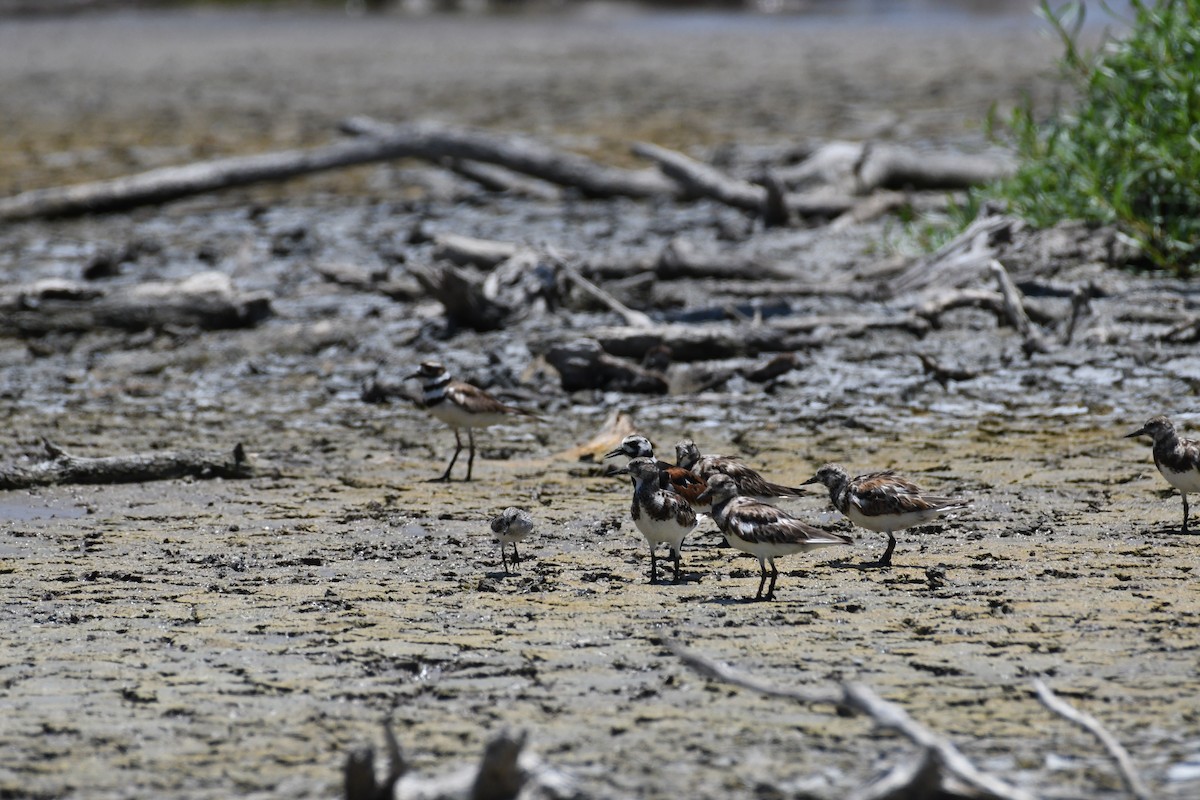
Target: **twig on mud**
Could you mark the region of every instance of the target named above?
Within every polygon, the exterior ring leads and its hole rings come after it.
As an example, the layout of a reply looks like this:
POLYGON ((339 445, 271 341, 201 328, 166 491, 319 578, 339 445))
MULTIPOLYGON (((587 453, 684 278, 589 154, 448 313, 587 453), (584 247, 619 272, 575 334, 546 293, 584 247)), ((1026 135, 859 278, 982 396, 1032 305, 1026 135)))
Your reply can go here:
POLYGON ((1003 305, 1006 316, 1023 340, 1023 348, 1027 354, 1047 352, 1048 348, 1044 339, 1030 320, 1025 308, 1020 291, 1015 285, 1004 266, 997 259, 991 259, 988 264, 988 270, 997 283, 1003 299, 1003 305))
POLYGON ((1129 793, 1138 800, 1148 800, 1152 795, 1142 780, 1129 754, 1116 738, 1093 716, 1075 708, 1060 698, 1041 679, 1033 682, 1038 699, 1046 708, 1078 726, 1094 736, 1106 750, 1115 762, 1129 793))
POLYGON ((207 479, 216 478, 248 478, 253 476, 254 470, 247 458, 243 445, 239 444, 229 454, 193 451, 173 451, 140 453, 131 455, 95 458, 75 456, 48 441, 42 441, 50 459, 29 467, 12 467, 0 470, 0 491, 58 484, 101 484, 134 483, 190 477, 207 479))
MULTIPOLYGON (((1035 800, 1033 795, 1000 779, 980 771, 949 741, 913 719, 899 706, 883 699, 867 686, 849 682, 840 684, 840 692, 803 691, 779 687, 746 675, 737 670, 690 651, 673 640, 666 645, 691 668, 703 675, 769 696, 791 699, 806 704, 827 704, 868 716, 881 728, 895 731, 923 749, 925 758, 933 758, 939 769, 943 791, 953 791, 946 786, 947 778, 960 782, 977 796, 981 795, 999 800, 1035 800)), ((919 770, 914 773, 914 779, 928 780, 926 771, 919 770)))

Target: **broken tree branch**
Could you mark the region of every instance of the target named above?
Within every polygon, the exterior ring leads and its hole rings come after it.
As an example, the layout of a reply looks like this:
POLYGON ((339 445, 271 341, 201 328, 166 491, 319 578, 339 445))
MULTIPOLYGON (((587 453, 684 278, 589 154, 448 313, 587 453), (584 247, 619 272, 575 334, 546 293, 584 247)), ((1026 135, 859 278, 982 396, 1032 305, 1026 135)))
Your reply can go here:
POLYGON ((686 665, 705 676, 769 696, 790 699, 807 705, 828 704, 870 717, 880 728, 891 730, 903 736, 937 759, 944 774, 957 780, 973 791, 998 800, 1034 800, 1033 795, 998 778, 980 771, 948 740, 912 719, 901 707, 881 698, 865 685, 853 683, 840 684, 840 692, 804 691, 784 688, 762 681, 688 650, 673 640, 666 644, 686 665))
POLYGON ((1041 679, 1034 681, 1034 686, 1038 699, 1046 708, 1088 732, 1098 740, 1115 762, 1129 793, 1138 800, 1148 800, 1153 796, 1142 780, 1128 752, 1112 734, 1093 716, 1075 708, 1057 696, 1041 679))
POLYGON ((580 155, 558 150, 529 138, 493 133, 471 128, 428 122, 392 125, 366 117, 358 116, 342 121, 342 131, 403 150, 400 155, 437 161, 446 158, 459 158, 500 165, 510 170, 559 185, 575 188, 590 197, 647 197, 677 194, 676 185, 654 170, 636 171, 607 166, 580 155))
POLYGON ((48 441, 43 441, 49 459, 29 467, 0 468, 0 490, 24 489, 39 486, 62 484, 107 484, 143 482, 191 477, 205 479, 221 478, 236 479, 253 477, 254 471, 248 461, 243 445, 238 444, 230 454, 195 451, 172 451, 140 453, 131 455, 94 458, 75 456, 48 441))
POLYGON ((628 196, 645 197, 675 194, 676 185, 656 171, 632 171, 603 165, 579 155, 559 151, 532 140, 474 129, 428 122, 392 126, 362 117, 343 123, 350 132, 365 134, 356 139, 317 147, 234 157, 156 169, 119 178, 70 186, 32 190, 0 200, 0 220, 48 218, 112 212, 163 203, 200 194, 357 165, 407 157, 439 161, 446 158, 462 158, 496 164, 561 185, 573 187, 592 197, 628 196))
POLYGON ((714 168, 678 152, 647 143, 636 143, 633 149, 635 154, 656 162, 665 175, 673 179, 690 195, 710 198, 735 208, 745 210, 778 222, 782 209, 773 207, 782 204, 789 213, 804 217, 836 217, 857 205, 858 199, 842 193, 823 191, 801 194, 788 194, 769 202, 767 188, 729 176, 714 168))
POLYGON ((1048 351, 1047 343, 1038 330, 1030 320, 1024 306, 1022 294, 1012 281, 1007 271, 999 261, 993 259, 988 262, 988 270, 997 282, 1003 299, 1003 307, 1007 318, 1023 340, 1023 348, 1027 355, 1037 352, 1043 353, 1048 351))

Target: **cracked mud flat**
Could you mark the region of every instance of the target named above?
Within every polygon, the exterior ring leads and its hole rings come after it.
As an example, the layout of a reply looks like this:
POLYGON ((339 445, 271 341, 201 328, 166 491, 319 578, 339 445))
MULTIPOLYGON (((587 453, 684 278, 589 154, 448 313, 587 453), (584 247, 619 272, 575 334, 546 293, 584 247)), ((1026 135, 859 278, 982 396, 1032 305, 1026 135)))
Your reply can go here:
MULTIPOLYGON (((739 215, 705 204, 666 209, 611 203, 493 209, 435 201, 428 210, 378 202, 426 172, 387 166, 102 219, 14 225, 0 231, 4 280, 75 275, 96 252, 149 242, 114 281, 183 276, 210 265, 274 296, 278 316, 252 331, 0 339, 1 462, 21 462, 47 438, 84 456, 244 442, 263 473, 249 482, 189 481, 0 493, 0 694, 0 795, 11 797, 335 796, 347 749, 380 740, 380 719, 391 716, 417 770, 475 759, 491 731, 528 728, 535 749, 597 796, 839 796, 911 756, 910 745, 853 720, 711 684, 690 673, 661 645, 665 636, 786 686, 859 679, 957 743, 982 766, 1051 797, 1119 797, 1119 779, 1092 740, 1038 706, 1029 687, 1034 676, 1103 721, 1129 748, 1159 797, 1194 797, 1198 789, 1196 541, 1177 535, 1181 502, 1154 471, 1147 445, 1119 438, 1153 413, 1195 409, 1195 346, 1142 345, 1134 321, 1110 344, 1084 344, 1026 362, 1013 332, 970 310, 925 340, 878 333, 801 353, 801 367, 766 389, 736 380, 720 391, 652 398, 596 393, 563 394, 527 348, 558 325, 610 324, 601 313, 440 341, 437 306, 403 304, 323 283, 314 266, 339 261, 377 267, 418 220, 432 230, 584 248, 649 245, 682 228, 702 235, 739 215), (975 506, 952 520, 901 535, 892 570, 855 569, 881 552, 884 536, 858 531, 856 547, 782 559, 777 603, 752 604, 757 563, 723 547, 707 522, 687 542, 684 585, 646 585, 646 546, 627 519, 627 485, 555 454, 589 438, 612 408, 626 408, 661 447, 689 434, 707 450, 739 453, 779 481, 797 483, 829 459, 860 469, 898 467, 931 489, 972 498, 975 506), (362 404, 359 389, 375 373, 395 379, 431 355, 542 410, 547 422, 482 432, 475 483, 427 484, 444 466, 454 437, 410 406, 362 404), (538 522, 518 576, 503 577, 485 519, 508 503, 530 506, 538 522), (908 346, 987 370, 982 378, 944 388, 922 380, 908 346), (300 247, 277 247, 298 226, 312 231, 300 247), (945 585, 930 585, 929 567, 944 568, 945 585)), ((5 131, 9 181, 25 187, 137 169, 164 155, 129 145, 136 138, 173 150, 172 160, 324 140, 340 113, 393 109, 599 142, 671 131, 664 144, 857 134, 880 119, 923 141, 975 142, 968 120, 1038 83, 1054 53, 1024 27, 944 30, 800 29, 805 56, 772 28, 746 27, 729 36, 657 16, 619 36, 579 24, 474 20, 465 29, 427 20, 419 32, 317 18, 271 26, 252 16, 200 15, 224 37, 224 50, 204 51, 163 16, 0 24, 5 131), (417 42, 466 32, 460 59, 436 59, 417 42), (518 102, 510 89, 545 76, 533 53, 560 69, 518 102), (61 86, 50 103, 32 101, 37 82, 61 86), (71 44, 60 60, 35 58, 53 41, 71 44), (247 18, 265 46, 254 51, 241 39, 247 18), (426 81, 394 81, 404 67, 425 69, 426 81), (579 98, 595 88, 611 98, 601 109, 579 98), (796 59, 826 71, 798 81, 796 59)), ((837 234, 800 230, 763 236, 764 252, 793 252, 798 270, 836 270, 874 260, 895 233, 882 223, 837 234)), ((816 491, 786 506, 807 519, 849 530, 816 491)), ((1128 306, 1150 282, 1115 274, 1105 285, 1128 306)), ((1100 313, 1154 316, 1110 300, 1100 313)), ((847 300, 795 312, 850 312, 847 300)), ((1194 288, 1177 285, 1180 305, 1195 308, 1194 288)))

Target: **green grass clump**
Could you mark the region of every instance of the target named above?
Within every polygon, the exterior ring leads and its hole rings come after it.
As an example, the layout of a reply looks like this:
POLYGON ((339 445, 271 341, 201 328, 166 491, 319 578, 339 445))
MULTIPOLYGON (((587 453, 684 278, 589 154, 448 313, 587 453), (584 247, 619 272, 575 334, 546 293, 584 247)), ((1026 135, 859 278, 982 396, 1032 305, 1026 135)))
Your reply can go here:
POLYGON ((1200 0, 1160 0, 1156 3, 1130 0, 1135 17, 1128 37, 1106 43, 1090 54, 1077 46, 1084 6, 1072 4, 1055 11, 1043 0, 1040 8, 1063 41, 1066 53, 1061 61, 1080 89, 1080 104, 1073 112, 1046 123, 1036 122, 1029 105, 1017 109, 1007 127, 1016 147, 1020 165, 1015 175, 985 190, 982 196, 1001 199, 1016 213, 1040 228, 1068 218, 1114 225, 1138 243, 1155 266, 1182 275, 1200 274, 1200 0))

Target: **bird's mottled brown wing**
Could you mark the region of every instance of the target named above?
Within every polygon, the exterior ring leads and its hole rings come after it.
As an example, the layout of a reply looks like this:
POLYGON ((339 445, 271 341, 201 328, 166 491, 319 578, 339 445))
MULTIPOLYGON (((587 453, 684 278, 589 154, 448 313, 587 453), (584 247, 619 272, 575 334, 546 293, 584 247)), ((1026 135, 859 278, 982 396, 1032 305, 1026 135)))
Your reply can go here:
POLYGON ((957 501, 950 498, 924 494, 918 486, 891 471, 884 471, 856 477, 852 484, 851 501, 866 516, 881 516, 935 510, 955 505, 957 501))
POLYGON ((696 471, 705 478, 717 473, 729 475, 738 485, 740 493, 747 496, 764 497, 801 496, 805 493, 800 489, 786 486, 768 481, 759 473, 736 459, 724 456, 705 456, 697 465, 696 471))
POLYGON ((459 381, 453 381, 446 387, 446 395, 451 401, 475 414, 513 414, 536 417, 534 413, 503 403, 487 392, 471 384, 459 381))
POLYGON ((746 498, 736 498, 726 516, 726 531, 747 542, 759 544, 851 544, 853 540, 840 534, 819 529, 802 522, 781 509, 746 498))

